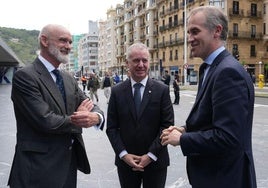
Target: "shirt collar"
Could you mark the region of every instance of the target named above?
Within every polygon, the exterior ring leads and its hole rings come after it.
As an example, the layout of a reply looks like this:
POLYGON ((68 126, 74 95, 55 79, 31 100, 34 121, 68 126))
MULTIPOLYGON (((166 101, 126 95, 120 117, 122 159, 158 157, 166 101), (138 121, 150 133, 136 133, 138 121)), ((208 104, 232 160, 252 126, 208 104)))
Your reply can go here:
MULTIPOLYGON (((148 78, 148 74, 140 83, 144 86, 146 86, 146 85, 148 78)), ((131 86, 133 87, 134 84, 138 82, 134 81, 131 77, 131 86)))
POLYGON ((55 68, 52 64, 43 57, 40 55, 38 57, 39 59, 47 69, 49 72, 52 72, 55 68))
POLYGON ((226 49, 224 48, 226 47, 222 46, 217 49, 212 53, 205 59, 205 63, 208 63, 206 64, 211 65, 216 57, 223 51, 226 49))

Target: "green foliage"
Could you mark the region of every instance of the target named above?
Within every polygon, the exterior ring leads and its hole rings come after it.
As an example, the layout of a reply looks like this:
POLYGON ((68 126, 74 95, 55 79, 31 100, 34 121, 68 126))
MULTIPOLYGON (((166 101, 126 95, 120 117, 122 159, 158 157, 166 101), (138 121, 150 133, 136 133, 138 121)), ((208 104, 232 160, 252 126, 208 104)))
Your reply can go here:
POLYGON ((39 47, 38 48, 38 43, 37 39, 40 31, 34 30, 16 29, 12 28, 0 27, 0 36, 15 53, 20 60, 25 64, 32 63, 36 57, 36 53, 39 47))

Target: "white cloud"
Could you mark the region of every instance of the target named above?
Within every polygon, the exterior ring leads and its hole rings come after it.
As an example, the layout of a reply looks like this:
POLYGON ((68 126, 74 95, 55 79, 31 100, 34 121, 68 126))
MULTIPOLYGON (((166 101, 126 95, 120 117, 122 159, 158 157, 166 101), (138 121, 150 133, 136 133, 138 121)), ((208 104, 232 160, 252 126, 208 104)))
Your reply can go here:
POLYGON ((111 6, 115 8, 117 4, 123 4, 123 0, 100 0, 96 1, 90 0, 72 0, 68 1, 64 0, 48 0, 44 1, 32 0, 4 0, 1 4, 0 19, 0 27, 9 27, 23 29, 34 29, 39 30, 45 25, 51 23, 55 23, 63 25, 70 29, 73 34, 77 34, 86 33, 88 30, 88 20, 96 21, 101 19, 106 20, 106 12, 111 6))

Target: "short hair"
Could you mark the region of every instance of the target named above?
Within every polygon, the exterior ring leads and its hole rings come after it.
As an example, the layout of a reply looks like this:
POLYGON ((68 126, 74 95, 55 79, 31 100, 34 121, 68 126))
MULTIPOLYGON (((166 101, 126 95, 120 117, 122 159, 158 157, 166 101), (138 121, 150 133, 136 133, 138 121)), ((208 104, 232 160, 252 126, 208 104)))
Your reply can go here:
POLYGON ((221 25, 223 28, 220 38, 224 41, 227 39, 228 31, 228 19, 226 15, 224 14, 222 10, 214 6, 203 6, 195 8, 189 13, 187 20, 187 23, 191 17, 192 16, 199 12, 203 12, 205 16, 206 21, 205 21, 204 25, 207 29, 212 30, 218 25, 221 25))
POLYGON ((148 48, 145 44, 141 43, 135 43, 131 45, 127 48, 126 55, 126 60, 129 61, 131 57, 133 50, 136 49, 144 50, 148 52, 148 56, 149 56, 149 52, 148 48))

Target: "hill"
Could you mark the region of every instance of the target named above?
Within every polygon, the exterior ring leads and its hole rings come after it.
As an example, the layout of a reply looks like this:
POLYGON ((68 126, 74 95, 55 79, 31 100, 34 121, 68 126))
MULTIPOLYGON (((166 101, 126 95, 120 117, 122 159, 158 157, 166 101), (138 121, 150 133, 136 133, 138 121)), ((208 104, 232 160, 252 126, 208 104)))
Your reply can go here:
POLYGON ((38 43, 37 39, 39 34, 39 30, 34 30, 16 29, 12 28, 0 27, 0 35, 2 38, 9 46, 15 53, 22 62, 26 64, 33 62, 33 61, 36 57, 36 53, 38 49, 38 43))

